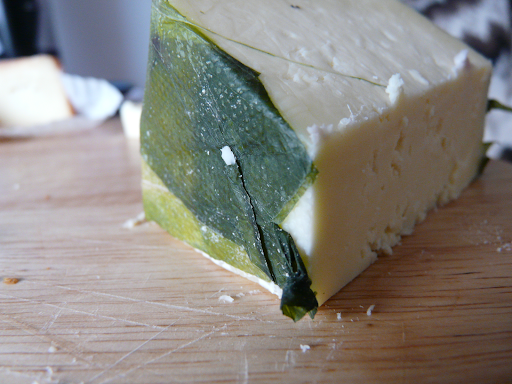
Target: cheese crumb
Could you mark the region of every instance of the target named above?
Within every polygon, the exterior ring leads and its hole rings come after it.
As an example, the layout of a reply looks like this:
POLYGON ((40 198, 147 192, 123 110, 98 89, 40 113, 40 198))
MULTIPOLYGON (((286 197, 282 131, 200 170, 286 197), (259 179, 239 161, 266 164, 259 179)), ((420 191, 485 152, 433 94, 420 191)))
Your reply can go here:
POLYGON ((389 98, 392 104, 396 104, 395 103, 399 97, 403 92, 403 88, 404 82, 399 73, 397 73, 392 76, 389 80, 388 85, 386 89, 386 92, 389 96, 389 98))
POLYGON ((236 158, 233 153, 229 146, 224 146, 221 150, 222 155, 221 153, 222 158, 226 164, 227 166, 236 164, 236 158))
POLYGON ((124 228, 129 229, 133 228, 138 225, 142 224, 145 220, 145 213, 143 212, 141 212, 136 218, 130 219, 125 222, 122 226, 124 228))
POLYGON ((371 316, 372 314, 373 309, 374 311, 375 305, 372 305, 368 308, 367 312, 367 316, 371 316))
POLYGON ((6 277, 3 279, 3 283, 9 285, 13 285, 18 283, 20 279, 11 277, 6 277))
POLYGON ((308 345, 302 345, 301 343, 300 347, 303 353, 304 353, 309 350, 310 350, 310 346, 308 345))
POLYGON ((222 303, 232 303, 234 300, 231 296, 227 295, 221 295, 218 300, 222 303))
POLYGON ((341 313, 337 313, 337 320, 341 320, 342 318, 341 313))

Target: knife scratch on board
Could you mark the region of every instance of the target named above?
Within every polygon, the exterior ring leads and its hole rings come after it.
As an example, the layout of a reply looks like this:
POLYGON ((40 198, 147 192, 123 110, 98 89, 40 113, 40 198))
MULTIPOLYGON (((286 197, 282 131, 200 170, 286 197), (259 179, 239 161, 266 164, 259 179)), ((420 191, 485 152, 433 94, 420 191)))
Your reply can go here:
POLYGON ((155 362, 172 354, 188 347, 220 331, 226 329, 230 325, 235 324, 232 322, 221 327, 213 329, 213 330, 199 337, 168 351, 156 357, 145 362, 122 373, 120 373, 103 381, 97 384, 105 384, 115 379, 125 377, 129 374, 146 366, 155 362))
POLYGON ((52 345, 58 347, 59 351, 63 351, 73 357, 74 362, 79 361, 89 367, 95 366, 89 361, 81 357, 81 353, 75 353, 77 345, 70 341, 61 339, 56 335, 49 334, 46 330, 43 334, 40 328, 38 329, 32 325, 28 324, 8 315, 0 314, 1 318, 0 319, 3 323, 8 324, 23 332, 44 342, 52 345))
MULTIPOLYGON (((102 292, 85 290, 66 286, 46 284, 41 282, 26 281, 28 283, 39 284, 55 288, 86 294, 120 300, 139 303, 154 306, 162 307, 174 310, 198 313, 208 315, 223 316, 238 320, 253 320, 265 323, 272 324, 276 322, 252 316, 241 316, 204 309, 184 306, 144 300, 102 292)), ((147 326, 151 325, 145 324, 147 326)))
POLYGON ((27 302, 33 304, 38 304, 46 307, 55 308, 74 313, 99 318, 117 321, 139 326, 150 327, 156 329, 163 329, 164 327, 129 320, 111 316, 102 315, 98 314, 66 307, 62 307, 58 305, 32 299, 27 299, 8 295, 0 294, 0 296, 10 299, 17 300, 23 302, 27 302))
POLYGON ((88 381, 88 382, 92 382, 105 374, 116 367, 118 365, 124 360, 135 353, 147 344, 159 337, 162 333, 170 329, 174 325, 176 324, 178 320, 176 320, 170 324, 147 340, 140 344, 134 349, 129 352, 119 359, 113 364, 102 371, 88 381))

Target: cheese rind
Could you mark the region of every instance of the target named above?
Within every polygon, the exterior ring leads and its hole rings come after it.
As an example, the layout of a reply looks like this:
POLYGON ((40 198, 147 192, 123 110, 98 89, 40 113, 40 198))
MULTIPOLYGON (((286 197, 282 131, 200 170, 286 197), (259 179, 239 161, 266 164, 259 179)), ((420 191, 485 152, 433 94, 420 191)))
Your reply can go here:
MULTIPOLYGON (((258 168, 251 174, 245 166, 247 145, 238 140, 230 143, 214 138, 210 141, 216 157, 211 160, 212 171, 222 167, 238 172, 254 214, 256 228, 270 228, 274 241, 269 241, 267 231, 255 236, 255 242, 262 241, 265 261, 254 264, 265 276, 263 281, 275 281, 283 290, 283 300, 289 299, 290 285, 287 277, 296 261, 303 276, 312 281, 311 289, 320 305, 371 264, 379 252, 387 252, 424 217, 429 209, 457 197, 476 175, 482 156, 481 148, 490 65, 486 60, 460 42, 447 36, 422 17, 398 2, 389 0, 301 1, 292 3, 263 0, 253 2, 208 0, 154 1, 155 30, 147 100, 143 114, 142 148, 145 159, 166 188, 173 189, 172 168, 163 171, 159 164, 168 149, 145 137, 164 133, 166 119, 173 116, 162 110, 152 86, 167 97, 179 88, 184 92, 176 97, 186 103, 200 96, 199 111, 188 110, 188 118, 170 122, 185 135, 197 129, 191 115, 216 117, 206 129, 216 130, 218 125, 232 136, 231 114, 243 117, 234 124, 242 132, 250 127, 251 118, 243 120, 244 108, 259 108, 258 103, 271 101, 273 117, 287 124, 267 125, 263 132, 281 137, 287 148, 269 163, 289 164, 282 168, 258 168), (195 39, 210 43, 223 54, 258 75, 253 81, 236 76, 219 86, 217 80, 239 65, 213 66, 211 59, 198 52, 195 39), (288 179, 298 181, 280 201, 258 200, 247 186, 262 185, 272 196, 288 179), (246 91, 239 80, 261 82, 267 98, 255 98, 246 91), (271 264, 278 260, 286 260, 277 248, 267 247, 275 242, 283 242, 293 256, 296 248, 301 256, 290 262, 271 264), (185 76, 186 71, 206 80, 197 84, 185 76), (231 96, 233 103, 233 112, 222 108, 231 96), (277 280, 273 272, 289 263, 277 280), (166 86, 162 78, 167 70, 172 80, 166 86), (301 173, 291 165, 303 163, 301 173), (265 213, 270 205, 275 208, 270 216, 265 213)), ((252 247, 218 227, 216 233, 241 247, 244 260, 255 263, 252 247)), ((156 214, 159 204, 145 191, 145 204, 152 205, 149 216, 160 222, 167 213, 156 214)), ((176 177, 189 186, 198 185, 189 168, 176 177)), ((194 212, 187 195, 175 195, 190 211, 194 212)), ((271 147, 261 147, 262 152, 251 160, 266 156, 271 147)), ((227 213, 220 200, 217 212, 221 217, 227 213)), ((244 227, 241 218, 236 215, 234 227, 244 227)), ((194 145, 184 151, 195 158, 194 145)), ((169 231, 177 237, 181 235, 179 228, 169 231)), ((199 222, 206 220, 193 213, 199 222)), ((305 313, 299 310, 296 319, 305 313)))

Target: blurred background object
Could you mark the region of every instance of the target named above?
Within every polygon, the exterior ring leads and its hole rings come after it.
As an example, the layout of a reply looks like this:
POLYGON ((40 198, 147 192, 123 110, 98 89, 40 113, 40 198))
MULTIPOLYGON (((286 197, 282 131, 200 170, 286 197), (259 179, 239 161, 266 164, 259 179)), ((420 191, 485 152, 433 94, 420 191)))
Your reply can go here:
POLYGON ((27 56, 37 53, 37 49, 36 44, 38 19, 37 4, 36 0, 0 0, 0 39, 3 49, 0 53, 5 55, 6 57, 27 56))
POLYGON ((53 23, 53 31, 59 56, 66 72, 83 76, 90 76, 104 78, 121 86, 125 84, 143 87, 145 82, 149 37, 151 0, 39 0, 41 4, 48 3, 53 23))
POLYGON ((148 49, 151 0, 0 0, 0 57, 12 57, 27 56, 39 53, 50 53, 58 57, 66 72, 87 77, 94 77, 107 79, 122 88, 127 88, 131 86, 143 87, 145 82, 145 72, 148 49))
MULTIPOLYGON (((406 3, 421 12, 439 26, 450 34, 464 41, 492 61, 494 66, 494 72, 488 97, 498 100, 507 105, 512 105, 512 0, 402 0, 406 3)), ((493 111, 488 114, 484 141, 496 143, 489 149, 488 156, 495 158, 502 158, 512 161, 512 114, 501 111, 493 111)))
MULTIPOLYGON (((105 79, 116 85, 128 99, 141 100, 145 81, 150 26, 151 0, 0 0, 0 58, 31 55, 35 53, 48 53, 56 55, 67 73, 105 79)), ((512 106, 512 0, 401 0, 429 18, 441 28, 472 46, 492 61, 495 69, 489 96, 512 106)), ((490 155, 496 157, 506 155, 512 147, 512 114, 496 111, 489 114, 485 140, 502 143, 491 148, 490 155)))

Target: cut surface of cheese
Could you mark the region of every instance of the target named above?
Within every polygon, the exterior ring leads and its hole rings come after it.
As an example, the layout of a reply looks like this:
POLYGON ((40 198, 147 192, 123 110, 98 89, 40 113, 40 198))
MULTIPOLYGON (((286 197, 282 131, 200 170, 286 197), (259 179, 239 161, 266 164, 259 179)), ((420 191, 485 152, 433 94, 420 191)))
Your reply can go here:
POLYGON ((61 80, 61 69, 56 59, 47 55, 39 55, 35 56, 13 59, 7 59, 0 61, 0 126, 17 126, 21 127, 44 124, 65 119, 73 116, 73 110, 69 102, 61 80))
POLYGON ((282 311, 296 320, 316 308, 374 262, 379 252, 387 252, 425 216, 428 210, 456 198, 477 174, 483 156, 482 139, 491 66, 485 59, 402 4, 393 0, 285 1, 155 0, 153 4, 152 41, 141 130, 141 148, 144 161, 143 191, 146 215, 177 237, 219 261, 266 284, 269 289, 282 296, 282 311))

